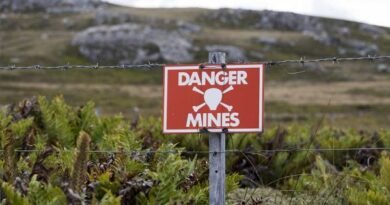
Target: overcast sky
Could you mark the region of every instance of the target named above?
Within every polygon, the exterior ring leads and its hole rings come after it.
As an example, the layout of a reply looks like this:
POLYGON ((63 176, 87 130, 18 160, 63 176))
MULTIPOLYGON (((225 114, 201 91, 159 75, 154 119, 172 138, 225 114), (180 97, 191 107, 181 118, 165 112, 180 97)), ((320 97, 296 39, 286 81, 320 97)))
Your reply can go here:
POLYGON ((265 9, 281 11, 289 11, 304 14, 336 18, 356 21, 390 27, 390 0, 238 0, 234 1, 218 0, 105 0, 112 3, 138 7, 191 7, 214 8, 228 7, 231 8, 238 8, 255 9, 260 10, 265 9))

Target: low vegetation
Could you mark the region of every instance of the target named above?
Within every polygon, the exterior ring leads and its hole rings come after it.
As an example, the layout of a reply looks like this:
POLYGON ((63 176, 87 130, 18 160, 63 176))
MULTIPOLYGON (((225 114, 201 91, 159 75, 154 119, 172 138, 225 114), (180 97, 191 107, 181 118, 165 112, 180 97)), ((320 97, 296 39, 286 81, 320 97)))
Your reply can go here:
MULTIPOLYGON (((40 97, 25 100, 1 110, 0 119, 0 134, 2 150, 0 154, 1 196, 2 204, 179 204, 208 204, 208 170, 207 137, 202 135, 189 135, 165 136, 161 134, 161 122, 157 117, 142 118, 129 121, 120 116, 108 117, 98 117, 92 101, 81 107, 72 107, 66 104, 61 96, 50 100, 40 97)), ((387 150, 390 146, 390 133, 387 129, 374 132, 352 130, 342 130, 323 127, 321 119, 312 126, 303 126, 293 125, 285 128, 279 127, 272 128, 261 134, 231 135, 227 137, 227 149, 231 150, 227 155, 227 188, 229 204, 387 204, 390 198, 390 158, 387 150)))

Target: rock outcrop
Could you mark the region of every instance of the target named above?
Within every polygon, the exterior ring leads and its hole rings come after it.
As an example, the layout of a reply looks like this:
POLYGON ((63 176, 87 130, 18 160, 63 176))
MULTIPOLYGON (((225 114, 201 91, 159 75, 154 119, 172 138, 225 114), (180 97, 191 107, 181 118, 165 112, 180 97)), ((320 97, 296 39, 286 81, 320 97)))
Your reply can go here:
POLYGON ((226 26, 241 27, 245 26, 246 27, 258 29, 270 29, 281 30, 302 31, 300 32, 307 31, 322 33, 324 30, 323 26, 319 18, 308 16, 287 12, 278 12, 266 10, 260 11, 237 9, 219 9, 219 10, 210 12, 206 14, 203 18, 208 20, 210 22, 215 22, 218 24, 226 26))
MULTIPOLYGON (((350 28, 343 25, 344 24, 334 25, 329 25, 321 18, 286 12, 267 11, 269 10, 260 11, 239 9, 220 9, 218 10, 208 12, 199 19, 217 27, 249 28, 253 29, 287 31, 291 31, 300 32, 304 35, 309 37, 325 45, 339 45, 337 38, 348 39, 351 33, 350 28)), ((386 33, 384 29, 379 27, 365 24, 360 24, 359 27, 360 31, 369 35, 375 39, 386 33)), ((375 50, 374 48, 370 48, 367 50, 375 50)), ((368 53, 365 50, 360 53, 368 53)), ((357 49, 360 51, 363 49, 357 49)))
POLYGON ((95 14, 95 23, 98 25, 108 25, 121 24, 139 21, 139 18, 129 13, 125 12, 116 12, 103 8, 98 8, 95 14))
POLYGON ((360 24, 359 28, 361 32, 365 33, 371 36, 375 39, 376 39, 386 34, 386 31, 382 28, 373 25, 365 24, 360 24))
POLYGON ((122 64, 133 63, 143 63, 151 61, 166 62, 187 62, 193 59, 191 52, 192 42, 178 32, 164 30, 137 24, 120 24, 122 25, 108 26, 100 26, 88 28, 88 29, 77 34, 74 38, 72 44, 78 47, 81 54, 90 60, 96 62, 113 62, 122 64))
POLYGON ((0 10, 5 10, 17 12, 30 11, 43 11, 55 13, 70 12, 79 12, 93 9, 101 4, 100 0, 3 0, 0 4, 0 10))

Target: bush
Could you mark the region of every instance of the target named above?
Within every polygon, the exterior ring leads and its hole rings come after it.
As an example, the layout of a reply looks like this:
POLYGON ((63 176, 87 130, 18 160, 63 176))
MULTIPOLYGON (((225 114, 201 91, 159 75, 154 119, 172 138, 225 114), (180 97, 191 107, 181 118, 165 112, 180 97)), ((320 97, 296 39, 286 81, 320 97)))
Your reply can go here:
MULTIPOLYGON (((0 118, 0 127, 1 145, 5 151, 1 153, 1 160, 2 168, 0 172, 3 179, 1 186, 3 204, 176 204, 204 204, 208 202, 208 172, 203 160, 199 160, 196 156, 189 158, 181 156, 183 149, 171 143, 158 141, 162 134, 154 135, 159 131, 148 132, 142 127, 135 129, 131 128, 130 124, 120 116, 108 117, 100 117, 95 114, 94 106, 91 102, 80 108, 74 108, 67 105, 61 97, 57 97, 50 101, 44 98, 25 100, 17 105, 1 111, 0 118), (148 137, 152 138, 152 147, 146 141, 148 137)), ((228 187, 237 188, 239 177, 233 175, 228 177, 228 187)))
MULTIPOLYGON (((0 144, 3 150, 0 154, 1 198, 3 204, 189 204, 208 204, 208 136, 199 134, 163 136, 160 119, 151 117, 129 122, 121 116, 103 117, 97 116, 92 101, 79 108, 68 106, 60 96, 51 100, 41 97, 22 101, 16 105, 0 110, 0 144)), ((227 152, 227 191, 235 194, 229 195, 228 203, 236 204, 328 204, 386 204, 390 199, 390 159, 386 151, 378 151, 388 149, 390 135, 388 130, 369 132, 353 130, 338 130, 327 127, 321 127, 321 123, 316 123, 313 127, 292 125, 286 128, 276 127, 259 134, 234 134, 227 136, 226 148, 232 152, 227 152), (238 188, 257 188, 252 191, 244 191, 238 188), (267 196, 265 190, 272 194, 267 196)))

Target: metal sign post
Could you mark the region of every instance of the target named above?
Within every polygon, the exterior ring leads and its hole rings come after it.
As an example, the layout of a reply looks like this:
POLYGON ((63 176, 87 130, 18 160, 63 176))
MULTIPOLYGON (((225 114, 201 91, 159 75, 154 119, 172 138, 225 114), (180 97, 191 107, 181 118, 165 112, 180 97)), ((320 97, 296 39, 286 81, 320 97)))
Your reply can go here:
MULTIPOLYGON (((210 133, 209 136, 209 191, 210 205, 225 205, 225 182, 226 174, 225 141, 225 133, 210 133)), ((226 63, 226 53, 222 52, 209 52, 209 64, 221 64, 226 63)))

